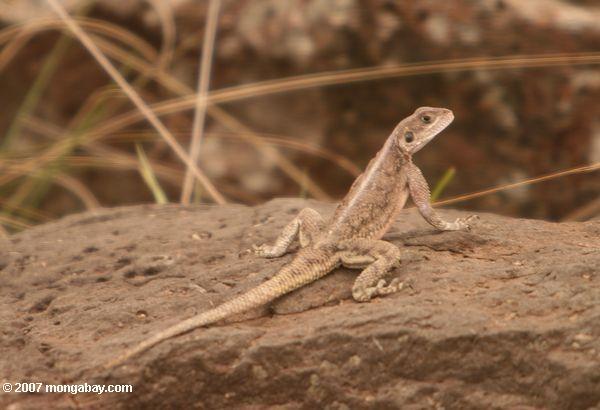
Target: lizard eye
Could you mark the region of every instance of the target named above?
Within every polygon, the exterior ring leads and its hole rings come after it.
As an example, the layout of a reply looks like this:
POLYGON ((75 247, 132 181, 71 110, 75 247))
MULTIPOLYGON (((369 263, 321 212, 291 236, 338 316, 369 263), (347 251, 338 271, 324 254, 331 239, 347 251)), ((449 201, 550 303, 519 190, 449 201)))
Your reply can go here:
POLYGON ((421 118, 422 122, 426 124, 429 124, 431 121, 431 117, 428 115, 423 115, 421 118))
POLYGON ((404 135, 405 140, 407 143, 411 143, 414 139, 414 136, 413 132, 409 131, 406 131, 404 135))

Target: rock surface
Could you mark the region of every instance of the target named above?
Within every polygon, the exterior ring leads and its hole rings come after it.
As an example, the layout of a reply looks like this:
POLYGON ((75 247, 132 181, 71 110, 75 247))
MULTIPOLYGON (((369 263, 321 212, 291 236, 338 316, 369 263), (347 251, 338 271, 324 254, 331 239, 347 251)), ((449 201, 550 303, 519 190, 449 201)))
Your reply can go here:
MULTIPOLYGON (((339 269, 327 277, 247 315, 166 341, 110 373, 94 369, 153 333, 249 289, 271 276, 293 256, 264 261, 246 250, 253 244, 272 241, 280 229, 303 207, 310 206, 330 215, 333 205, 287 198, 252 208, 236 205, 217 207, 144 206, 110 209, 74 216, 20 233, 0 245, 0 373, 4 382, 133 384, 133 394, 1 394, 0 407, 13 409, 52 408, 309 408, 354 409, 367 408, 442 409, 536 408, 583 409, 599 405, 600 390, 600 221, 561 224, 484 214, 471 232, 435 232, 413 210, 404 210, 386 238, 401 247, 404 259, 392 275, 401 277, 405 285, 401 292, 360 305, 351 299, 350 288, 357 271, 339 269)), ((449 220, 463 213, 443 209, 442 215, 449 220)))

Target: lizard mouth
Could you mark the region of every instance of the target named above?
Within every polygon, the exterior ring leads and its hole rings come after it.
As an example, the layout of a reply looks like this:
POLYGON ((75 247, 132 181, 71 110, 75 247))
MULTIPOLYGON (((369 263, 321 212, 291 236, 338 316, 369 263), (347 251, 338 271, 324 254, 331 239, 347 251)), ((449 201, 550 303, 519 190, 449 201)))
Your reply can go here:
POLYGON ((453 113, 448 109, 447 112, 443 117, 439 118, 435 125, 430 129, 430 133, 429 137, 425 139, 417 146, 414 148, 413 153, 418 151, 447 127, 453 121, 454 117, 453 113))
POLYGON ((452 112, 449 110, 447 110, 447 113, 443 116, 435 126, 432 131, 432 138, 434 137, 442 131, 454 120, 454 116, 452 112))

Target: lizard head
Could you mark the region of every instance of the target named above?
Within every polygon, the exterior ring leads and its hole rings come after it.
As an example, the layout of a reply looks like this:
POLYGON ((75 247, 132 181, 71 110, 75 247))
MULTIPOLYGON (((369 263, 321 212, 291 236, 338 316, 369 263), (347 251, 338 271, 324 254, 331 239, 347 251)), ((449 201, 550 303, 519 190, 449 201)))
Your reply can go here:
POLYGON ((425 107, 420 107, 411 115, 400 122, 394 131, 399 149, 405 155, 410 156, 418 151, 422 148, 453 121, 454 116, 451 110, 443 108, 425 107))

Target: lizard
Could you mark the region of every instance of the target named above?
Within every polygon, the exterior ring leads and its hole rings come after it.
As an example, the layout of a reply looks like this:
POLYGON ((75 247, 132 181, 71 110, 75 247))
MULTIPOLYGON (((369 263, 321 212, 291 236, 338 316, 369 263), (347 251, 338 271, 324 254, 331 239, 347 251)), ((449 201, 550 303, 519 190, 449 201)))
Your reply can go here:
POLYGON ((431 206, 429 187, 421 171, 412 161, 412 156, 450 124, 454 118, 452 111, 445 108, 420 107, 415 112, 398 123, 380 150, 353 184, 347 194, 337 207, 331 219, 327 221, 316 211, 310 208, 303 209, 284 229, 272 245, 253 245, 255 253, 262 257, 274 258, 283 256, 297 238, 300 244, 300 249, 294 258, 270 279, 244 293, 209 310, 191 317, 153 335, 134 346, 104 366, 107 370, 117 366, 134 356, 168 339, 268 303, 298 288, 315 281, 341 266, 353 269, 363 269, 354 282, 351 295, 358 302, 366 302, 374 297, 394 293, 401 289, 402 285, 397 277, 387 283, 385 277, 400 262, 400 249, 391 243, 381 239, 410 196, 424 219, 438 230, 447 231, 470 229, 472 221, 478 217, 473 215, 450 222, 443 220, 431 206))

